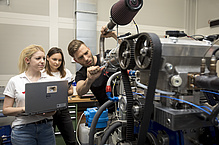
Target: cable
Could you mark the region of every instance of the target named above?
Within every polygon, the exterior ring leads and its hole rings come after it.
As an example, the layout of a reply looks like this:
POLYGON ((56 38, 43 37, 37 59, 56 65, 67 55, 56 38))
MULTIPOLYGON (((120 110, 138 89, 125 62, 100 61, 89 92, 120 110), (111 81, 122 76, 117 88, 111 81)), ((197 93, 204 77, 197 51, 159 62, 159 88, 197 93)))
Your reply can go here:
MULTIPOLYGON (((207 108, 211 113, 212 111, 209 107, 205 106, 200 106, 197 108, 201 107, 202 108, 207 108)), ((139 93, 133 92, 133 94, 136 94, 141 96, 145 98, 145 96, 139 93)), ((179 100, 188 104, 187 101, 179 99, 179 100)), ((178 98, 172 98, 171 96, 171 99, 175 99, 176 100, 178 98)), ((156 96, 154 97, 158 97, 160 96, 156 96)), ((166 97, 168 97, 167 95, 166 97)), ((189 103, 191 103, 190 101, 189 103)))
MULTIPOLYGON (((174 93, 176 92, 169 92, 156 89, 155 88, 155 92, 158 93, 162 94, 171 95, 171 96, 176 94, 174 93)), ((135 79, 136 84, 142 88, 147 89, 148 89, 148 86, 145 85, 140 83, 140 82, 137 81, 137 79, 135 79)))
MULTIPOLYGON (((199 106, 187 101, 176 98, 171 97, 167 96, 159 95, 160 96, 156 95, 154 96, 156 97, 160 97, 167 98, 179 101, 186 103, 197 108, 210 115, 210 113, 199 106)), ((143 96, 143 95, 142 94, 142 96, 143 96)), ((144 97, 145 97, 145 96, 144 95, 144 97)))
POLYGON ((214 92, 205 90, 201 90, 199 91, 204 92, 214 94, 219 95, 219 93, 214 92))
POLYGON ((79 145, 81 145, 81 144, 78 138, 78 133, 77 135, 79 125, 84 114, 85 113, 82 113, 78 121, 76 128, 76 141, 77 141, 79 145))
POLYGON ((139 34, 139 31, 137 23, 134 21, 134 20, 133 18, 133 22, 135 25, 137 30, 137 34, 139 34))
POLYGON ((208 109, 211 113, 212 111, 209 107, 205 106, 200 106, 200 107, 208 109))
MULTIPOLYGON (((119 39, 117 38, 117 46, 119 46, 119 39)), ((116 25, 117 31, 117 35, 118 37, 118 25, 116 25)))
POLYGON ((187 101, 176 98, 171 97, 167 96, 159 95, 161 96, 155 96, 158 97, 162 97, 171 99, 183 102, 195 107, 210 115, 210 113, 199 106, 187 101))
POLYGON ((206 37, 202 35, 190 35, 192 36, 187 36, 196 40, 202 40, 206 37), (201 36, 202 38, 201 39, 199 38, 200 39, 194 38, 197 36, 201 36))
POLYGON ((133 96, 135 94, 142 96, 144 99, 145 97, 145 96, 139 93, 133 92, 133 96))

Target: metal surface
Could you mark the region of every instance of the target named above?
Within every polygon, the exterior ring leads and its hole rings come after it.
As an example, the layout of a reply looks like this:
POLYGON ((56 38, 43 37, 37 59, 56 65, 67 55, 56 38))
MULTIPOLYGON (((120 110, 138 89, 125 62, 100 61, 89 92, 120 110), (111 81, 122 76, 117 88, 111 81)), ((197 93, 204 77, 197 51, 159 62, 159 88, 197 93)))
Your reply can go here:
POLYGON ((118 55, 120 66, 123 69, 133 69, 135 65, 134 58, 134 48, 135 44, 134 41, 130 40, 125 40, 127 39, 123 40, 121 44, 120 45, 119 51, 118 54, 120 55, 118 55))
MULTIPOLYGON (((178 92, 182 94, 186 94, 187 93, 188 85, 188 73, 200 73, 200 70, 201 60, 205 53, 211 45, 207 42, 203 42, 191 40, 182 40, 180 39, 176 42, 169 38, 163 38, 161 39, 162 47, 162 62, 159 74, 159 80, 158 78, 157 88, 166 91, 170 91, 170 92, 174 91, 178 92), (171 85, 171 77, 173 76, 175 75, 179 76, 183 80, 181 85, 177 87, 171 85)), ((141 83, 146 84, 147 86, 148 78, 149 77, 144 77, 149 75, 149 71, 147 70, 141 70, 141 83)), ((209 65, 210 61, 210 52, 211 52, 218 46, 213 46, 209 51, 209 53, 207 53, 206 64, 209 65)), ((205 68, 205 73, 207 73, 209 69, 205 68)))
POLYGON ((138 38, 137 42, 136 43, 135 54, 134 58, 135 57, 136 64, 139 68, 144 69, 148 67, 151 62, 153 53, 153 44, 149 37, 147 35, 141 34, 138 38))
POLYGON ((206 41, 199 41, 188 39, 172 37, 168 38, 158 38, 161 48, 161 61, 155 65, 156 70, 150 71, 153 66, 153 61, 158 61, 160 57, 154 57, 157 45, 151 38, 151 33, 140 33, 139 35, 131 36, 120 44, 120 46, 110 51, 106 58, 108 66, 118 68, 118 61, 121 68, 125 69, 129 68, 129 63, 131 63, 130 57, 133 53, 130 49, 128 42, 136 42, 133 46, 135 45, 134 60, 137 66, 132 70, 129 71, 129 77, 127 82, 131 84, 130 88, 131 88, 134 95, 131 103, 126 100, 128 97, 127 92, 124 88, 123 83, 126 77, 119 77, 120 81, 117 92, 120 95, 118 111, 115 120, 120 120, 129 122, 130 115, 128 113, 130 110, 126 107, 131 104, 132 119, 134 119, 134 138, 130 140, 127 136, 128 125, 119 127, 117 131, 117 135, 111 135, 117 140, 114 140, 114 144, 142 144, 146 143, 163 145, 167 144, 186 145, 205 144, 209 142, 212 144, 218 143, 217 134, 219 134, 219 130, 216 126, 215 118, 219 111, 219 107, 215 107, 219 100, 218 95, 206 95, 202 89, 209 89, 218 93, 218 78, 215 72, 216 59, 212 56, 212 52, 219 47, 218 45, 212 46, 210 42, 206 41), (130 72, 138 70, 138 75, 136 76, 131 74, 130 72), (153 78, 156 73, 158 73, 158 78, 153 78), (152 93, 156 90, 156 94, 152 93), (152 79, 154 82, 150 83, 152 79), (157 79, 157 83, 154 81, 157 79))
POLYGON ((155 104, 154 113, 154 118, 153 120, 169 129, 174 131, 187 129, 191 128, 195 128, 202 127, 211 126, 211 124, 210 122, 205 120, 202 117, 201 113, 204 113, 198 109, 173 109, 169 107, 162 106, 159 104, 155 104))

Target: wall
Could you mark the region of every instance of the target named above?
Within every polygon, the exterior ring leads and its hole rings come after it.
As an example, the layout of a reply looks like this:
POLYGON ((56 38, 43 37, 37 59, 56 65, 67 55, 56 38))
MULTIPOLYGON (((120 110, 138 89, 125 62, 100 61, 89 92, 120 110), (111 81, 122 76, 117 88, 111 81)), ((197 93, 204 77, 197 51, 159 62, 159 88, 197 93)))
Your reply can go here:
MULTIPOLYGON (((164 0, 166 1, 160 0, 143 0, 143 6, 138 13, 134 18, 139 28, 140 33, 141 32, 150 32, 155 33, 160 36, 162 37, 165 35, 165 31, 168 30, 179 30, 184 31, 185 29, 185 21, 186 1, 182 0, 164 0)), ((119 1, 117 0, 97 0, 98 22, 97 26, 97 30, 100 30, 101 26, 105 25, 109 22, 110 14, 110 10, 113 4, 114 4, 119 1)), ((131 22, 131 23, 125 26, 119 26, 119 34, 123 34, 129 32, 133 33, 131 34, 136 34, 136 28, 133 22, 131 22)), ((111 49, 109 48, 113 48, 116 46, 116 42, 112 39, 110 38, 109 40, 105 40, 106 48, 111 49)), ((98 32, 97 38, 99 38, 99 34, 98 32)))
POLYGON ((0 73, 0 85, 5 85, 10 77, 14 75, 18 74, 18 69, 17 64, 19 55, 22 49, 31 44, 35 44, 42 45, 46 52, 47 52, 50 47, 56 46, 62 48, 64 53, 66 62, 66 66, 73 72, 75 72, 75 64, 71 62, 71 57, 68 55, 67 50, 68 43, 74 38, 74 1, 72 0, 33 0, 10 0, 10 5, 6 5, 6 0, 0 0, 0 47, 1 51, 0 58, 0 64, 1 68, 0 73))
MULTIPOLYGON (((10 5, 6 5, 6 0, 0 0, 0 51, 1 49, 0 58, 0 85, 5 85, 11 76, 18 74, 17 64, 20 51, 27 46, 31 44, 39 44, 43 46, 46 51, 53 46, 57 46, 63 49, 66 62, 66 67, 71 70, 72 73, 75 74, 76 66, 67 52, 68 43, 75 38, 75 6, 76 0, 10 0, 10 5)), ((140 32, 150 32, 155 33, 161 37, 164 35, 166 30, 179 30, 184 31, 189 34, 210 34, 218 32, 218 28, 209 28, 207 21, 210 19, 219 18, 217 12, 218 4, 218 0, 212 0, 210 1, 202 0, 143 0, 144 3, 142 8, 134 18, 139 28, 140 32)), ((97 10, 97 31, 96 35, 97 39, 97 46, 99 46, 99 39, 101 27, 109 22, 110 12, 112 5, 119 1, 117 0, 77 0, 84 3, 95 3, 97 10)), ((119 34, 123 34, 130 31, 132 34, 136 34, 136 28, 132 21, 131 23, 125 26, 119 26, 119 34)), ((106 49, 110 49, 116 47, 116 41, 110 38, 105 41, 106 49)))
POLYGON ((219 27, 214 27, 210 28, 209 21, 210 20, 212 20, 219 19, 219 15, 218 11, 219 5, 219 1, 217 0, 212 0, 208 1, 204 0, 197 0, 197 11, 196 15, 197 19, 196 28, 196 34, 205 35, 218 34, 219 32, 219 27))

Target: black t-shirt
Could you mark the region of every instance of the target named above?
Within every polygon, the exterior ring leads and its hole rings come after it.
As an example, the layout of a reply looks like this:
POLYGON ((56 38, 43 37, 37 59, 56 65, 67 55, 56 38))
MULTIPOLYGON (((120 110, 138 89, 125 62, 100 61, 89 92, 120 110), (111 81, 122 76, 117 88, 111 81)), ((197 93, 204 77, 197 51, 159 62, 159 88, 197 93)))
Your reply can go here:
MULTIPOLYGON (((101 75, 93 82, 90 88, 90 89, 93 93, 94 95, 97 99, 100 105, 104 104, 108 99, 107 95, 106 94, 106 85, 108 78, 108 76, 112 75, 111 73, 107 73, 107 76, 105 71, 102 71, 101 75)), ((78 71, 76 73, 76 77, 75 79, 76 83, 81 80, 86 80, 87 76, 87 67, 83 67, 78 71)), ((97 56, 97 62, 95 66, 100 66, 100 63, 99 54, 95 56, 97 56)))

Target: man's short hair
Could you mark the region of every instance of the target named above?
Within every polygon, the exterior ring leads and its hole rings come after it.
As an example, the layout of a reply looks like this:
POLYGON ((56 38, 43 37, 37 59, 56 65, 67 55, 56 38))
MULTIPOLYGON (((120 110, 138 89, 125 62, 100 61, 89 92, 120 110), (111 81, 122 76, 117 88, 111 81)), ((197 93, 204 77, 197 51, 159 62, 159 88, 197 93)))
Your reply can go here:
POLYGON ((79 49, 82 44, 86 45, 85 44, 83 41, 74 39, 74 40, 71 41, 68 46, 68 52, 70 56, 74 57, 74 55, 78 49, 79 49))

